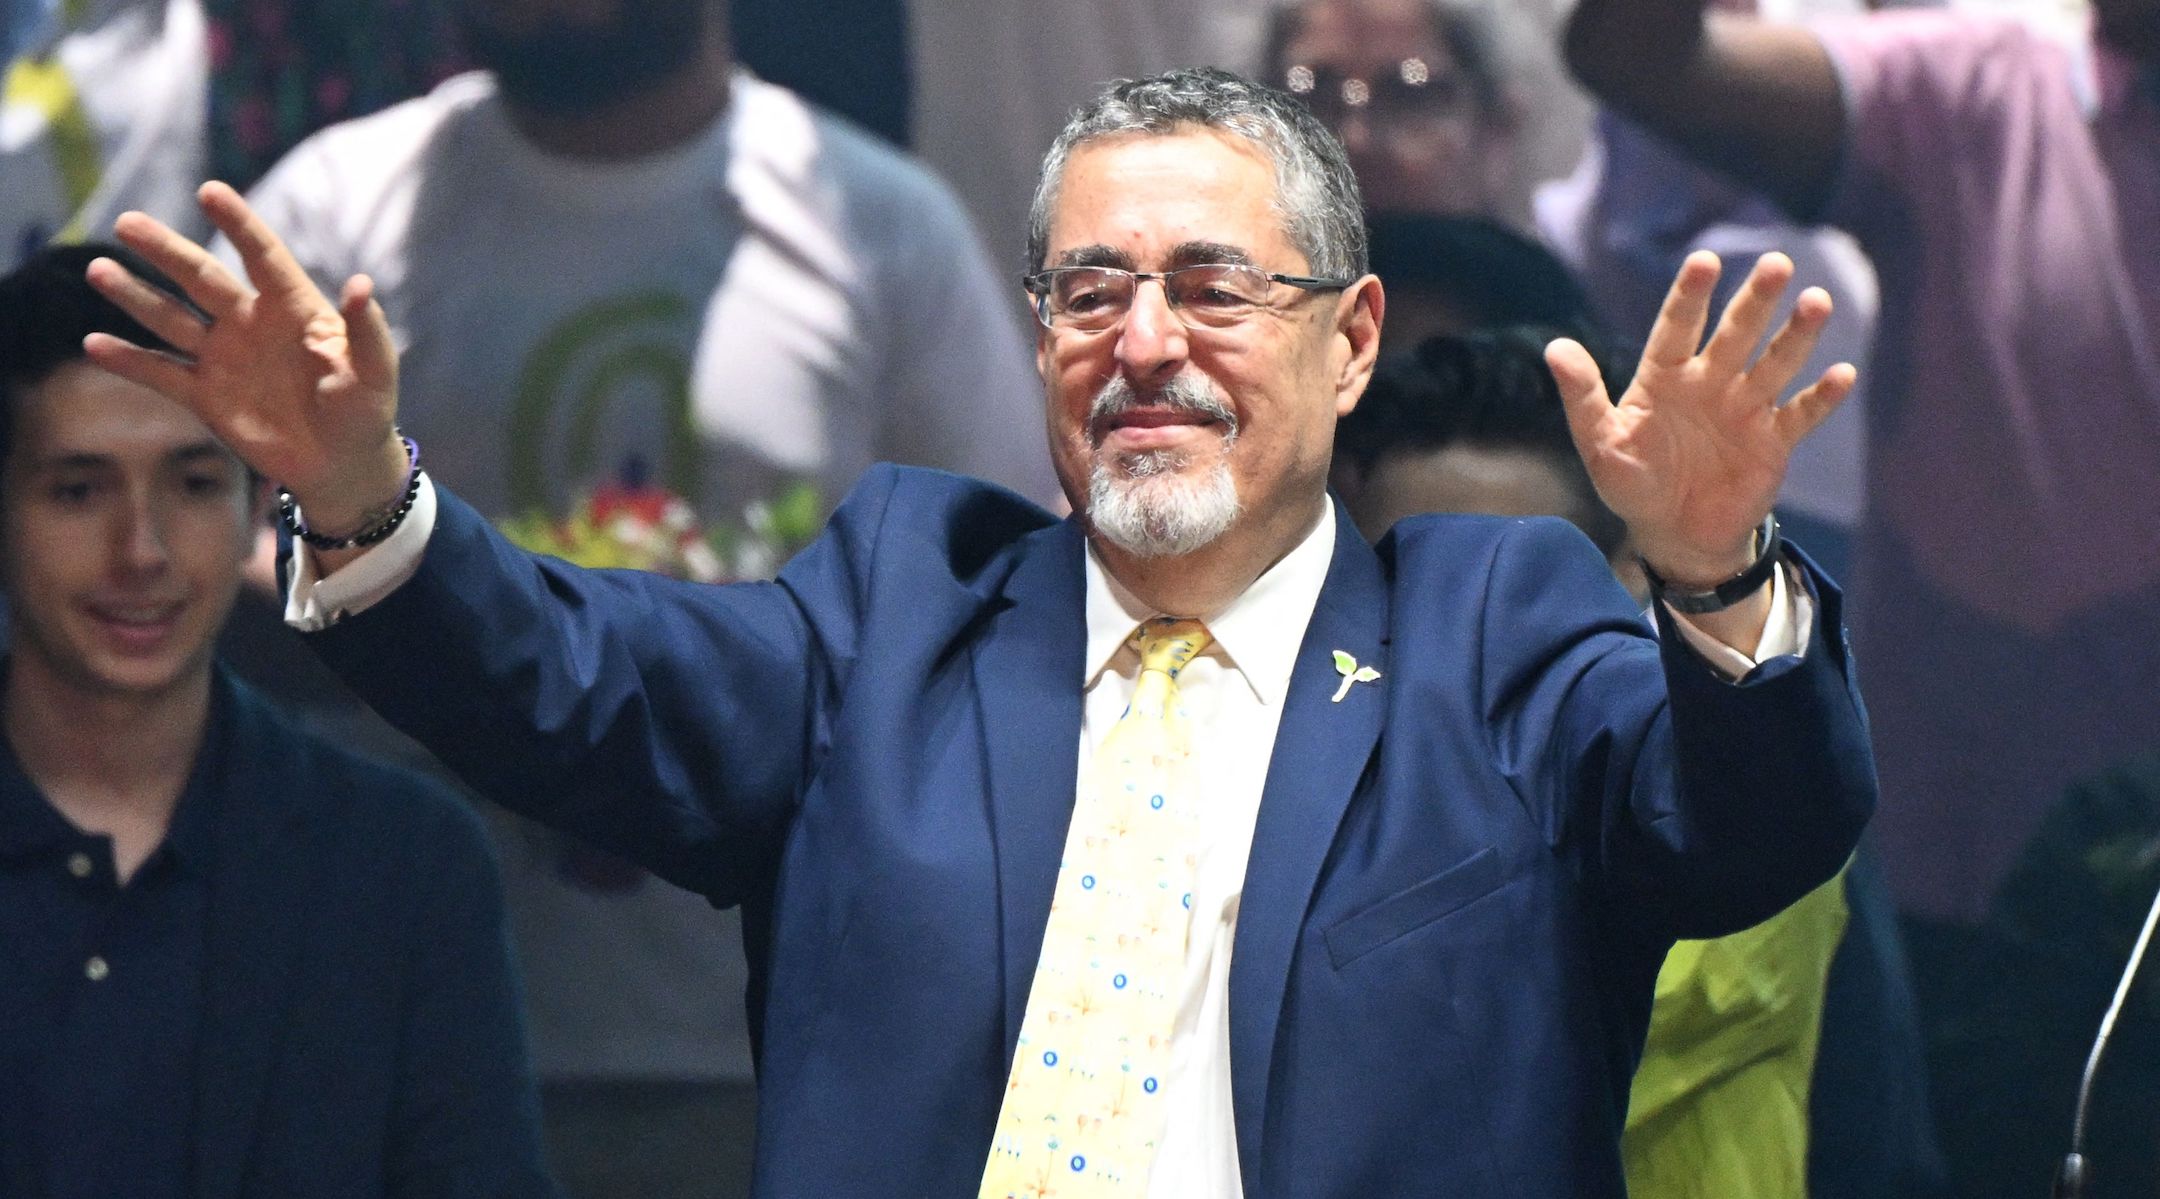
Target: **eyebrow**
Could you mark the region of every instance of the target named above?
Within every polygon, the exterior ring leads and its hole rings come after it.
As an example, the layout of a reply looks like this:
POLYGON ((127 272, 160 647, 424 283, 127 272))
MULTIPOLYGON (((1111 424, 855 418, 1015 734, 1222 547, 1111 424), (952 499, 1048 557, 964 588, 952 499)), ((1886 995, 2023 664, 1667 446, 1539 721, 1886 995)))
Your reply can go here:
POLYGON ((1202 264, 1222 264, 1252 266, 1257 264, 1250 253, 1241 248, 1224 243, 1205 241, 1186 241, 1173 248, 1168 258, 1168 264, 1173 267, 1202 264))
MULTIPOLYGON (((1225 243, 1202 240, 1189 240, 1175 245, 1166 257, 1164 269, 1203 264, 1257 265, 1252 255, 1242 248, 1225 243)), ((1062 267, 1106 267, 1127 270, 1135 270, 1134 259, 1124 251, 1108 245, 1098 243, 1069 249, 1059 255, 1055 265, 1062 267)))
MULTIPOLYGON (((118 463, 114 455, 85 450, 60 452, 45 459, 37 464, 37 469, 50 470, 83 470, 110 469, 118 463)), ((192 465, 208 460, 223 462, 231 458, 230 452, 220 443, 213 440, 204 440, 177 448, 164 456, 168 464, 192 465)))
POLYGON ((1128 270, 1133 269, 1134 263, 1132 258, 1122 251, 1107 245, 1098 243, 1069 249, 1058 255, 1055 265, 1059 267, 1105 267, 1128 270))

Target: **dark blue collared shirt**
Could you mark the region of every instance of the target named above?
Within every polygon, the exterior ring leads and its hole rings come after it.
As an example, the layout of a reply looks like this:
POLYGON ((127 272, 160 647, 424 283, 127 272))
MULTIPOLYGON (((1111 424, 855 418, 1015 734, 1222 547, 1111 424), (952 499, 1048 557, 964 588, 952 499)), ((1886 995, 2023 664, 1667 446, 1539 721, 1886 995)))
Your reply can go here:
POLYGON ((194 1058, 200 1019, 214 824, 223 753, 222 723, 214 701, 209 729, 163 842, 123 887, 117 880, 111 838, 82 832, 56 810, 23 772, 10 746, 0 736, 0 1195, 70 1199, 126 1195, 133 1199, 179 1199, 187 1193, 194 1097, 194 1058))

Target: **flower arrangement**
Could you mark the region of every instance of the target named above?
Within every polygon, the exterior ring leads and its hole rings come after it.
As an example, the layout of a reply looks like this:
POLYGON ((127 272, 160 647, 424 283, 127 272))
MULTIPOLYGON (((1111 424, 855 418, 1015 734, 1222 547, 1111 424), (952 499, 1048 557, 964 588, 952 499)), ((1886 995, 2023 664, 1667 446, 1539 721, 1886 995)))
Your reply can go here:
POLYGON ((565 518, 534 511, 500 522, 501 531, 518 546, 587 567, 640 569, 701 583, 772 577, 785 558, 813 539, 823 515, 822 494, 812 483, 796 483, 772 499, 748 504, 736 526, 704 526, 688 499, 651 481, 637 460, 629 462, 617 480, 593 489, 565 518))

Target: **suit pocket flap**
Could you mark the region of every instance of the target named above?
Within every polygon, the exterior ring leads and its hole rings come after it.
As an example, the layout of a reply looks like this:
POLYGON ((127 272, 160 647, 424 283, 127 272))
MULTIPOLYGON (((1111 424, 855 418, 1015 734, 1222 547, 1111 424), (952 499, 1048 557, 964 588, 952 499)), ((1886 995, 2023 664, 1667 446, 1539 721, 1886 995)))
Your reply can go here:
POLYGON ((1503 880, 1500 856, 1489 846, 1462 863, 1378 901, 1328 928, 1324 935, 1334 967, 1339 970, 1366 953, 1453 912, 1496 889, 1503 880))

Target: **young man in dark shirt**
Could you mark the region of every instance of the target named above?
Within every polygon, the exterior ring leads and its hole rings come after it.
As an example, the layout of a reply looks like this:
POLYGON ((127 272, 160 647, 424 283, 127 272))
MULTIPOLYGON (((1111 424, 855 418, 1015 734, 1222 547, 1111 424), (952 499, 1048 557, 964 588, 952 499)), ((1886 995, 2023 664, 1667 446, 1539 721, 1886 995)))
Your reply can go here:
POLYGON ((266 490, 200 421, 176 404, 88 363, 81 342, 90 331, 148 335, 84 283, 85 264, 114 247, 49 249, 0 282, 0 572, 13 625, 0 703, 0 1194, 15 1196, 521 1196, 553 1193, 541 1164, 534 1097, 492 865, 473 818, 430 784, 330 749, 300 733, 214 663, 213 648, 261 525, 266 490))

